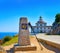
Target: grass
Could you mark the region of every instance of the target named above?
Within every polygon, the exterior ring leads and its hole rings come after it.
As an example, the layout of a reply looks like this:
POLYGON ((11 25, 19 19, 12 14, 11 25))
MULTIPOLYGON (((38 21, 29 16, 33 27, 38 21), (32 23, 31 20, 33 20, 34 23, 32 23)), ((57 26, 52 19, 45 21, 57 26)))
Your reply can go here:
MULTIPOLYGON (((6 42, 3 44, 1 45, 3 46, 7 46, 18 42, 18 36, 14 36, 11 40, 6 42)), ((33 38, 35 36, 30 36, 30 38, 33 38)))
POLYGON ((18 42, 18 37, 16 37, 18 36, 14 37, 9 41, 8 41, 1 45, 3 46, 7 46, 18 42))

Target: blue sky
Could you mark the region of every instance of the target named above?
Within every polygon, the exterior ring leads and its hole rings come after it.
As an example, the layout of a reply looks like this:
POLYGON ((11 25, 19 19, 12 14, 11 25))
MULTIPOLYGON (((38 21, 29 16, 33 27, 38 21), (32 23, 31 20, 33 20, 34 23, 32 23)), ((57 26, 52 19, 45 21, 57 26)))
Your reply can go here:
POLYGON ((54 23, 55 15, 58 13, 60 13, 60 0, 0 0, 0 32, 18 32, 19 30, 18 31, 19 27, 19 18, 23 16, 27 17, 29 22, 31 22, 33 26, 34 24, 35 26, 35 23, 39 20, 39 16, 42 16, 45 22, 47 22, 47 25, 52 25, 53 21, 54 23))

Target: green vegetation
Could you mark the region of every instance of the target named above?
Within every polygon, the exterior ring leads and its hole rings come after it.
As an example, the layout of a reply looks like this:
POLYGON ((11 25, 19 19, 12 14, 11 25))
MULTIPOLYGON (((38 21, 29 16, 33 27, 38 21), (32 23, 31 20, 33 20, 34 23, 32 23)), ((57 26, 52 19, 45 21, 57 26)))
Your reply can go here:
MULTIPOLYGON (((7 46, 18 42, 18 35, 14 35, 16 36, 12 37, 12 39, 8 41, 7 41, 1 45, 3 46, 7 46)), ((32 38, 35 36, 30 36, 32 38)))
POLYGON ((10 36, 5 36, 3 39, 3 43, 4 43, 12 39, 12 37, 10 36))
POLYGON ((57 23, 60 24, 60 22, 57 23))
POLYGON ((52 35, 50 33, 46 33, 46 35, 52 35))
POLYGON ((18 37, 16 37, 18 36, 14 37, 10 40, 2 44, 2 46, 5 46, 13 44, 18 42, 18 37))
POLYGON ((55 22, 59 23, 60 21, 60 13, 58 14, 56 14, 55 18, 55 22))

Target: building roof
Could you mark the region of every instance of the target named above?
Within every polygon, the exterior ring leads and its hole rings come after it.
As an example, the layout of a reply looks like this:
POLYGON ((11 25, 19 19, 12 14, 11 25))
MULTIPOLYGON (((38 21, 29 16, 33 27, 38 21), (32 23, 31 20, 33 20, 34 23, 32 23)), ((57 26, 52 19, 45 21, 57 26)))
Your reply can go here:
POLYGON ((39 23, 44 23, 45 24, 47 22, 44 22, 41 16, 40 17, 39 22, 38 20, 36 24, 39 23))

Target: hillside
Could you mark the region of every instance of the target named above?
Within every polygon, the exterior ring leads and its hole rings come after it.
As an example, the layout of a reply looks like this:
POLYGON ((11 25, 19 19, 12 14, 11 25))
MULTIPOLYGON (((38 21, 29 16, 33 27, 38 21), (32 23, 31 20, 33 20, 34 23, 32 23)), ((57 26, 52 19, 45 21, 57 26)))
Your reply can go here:
POLYGON ((18 36, 14 36, 11 40, 6 42, 3 44, 2 45, 2 46, 6 46, 10 45, 14 43, 17 43, 18 41, 18 36))

